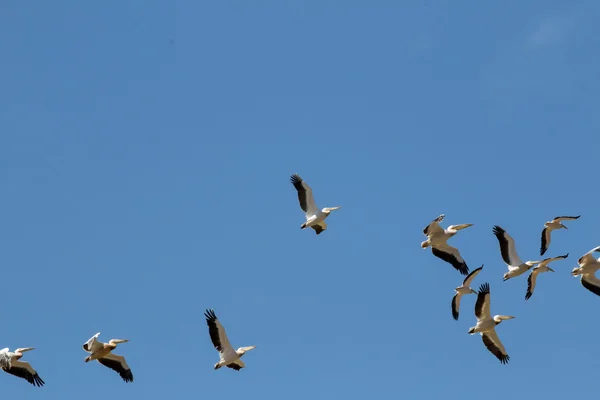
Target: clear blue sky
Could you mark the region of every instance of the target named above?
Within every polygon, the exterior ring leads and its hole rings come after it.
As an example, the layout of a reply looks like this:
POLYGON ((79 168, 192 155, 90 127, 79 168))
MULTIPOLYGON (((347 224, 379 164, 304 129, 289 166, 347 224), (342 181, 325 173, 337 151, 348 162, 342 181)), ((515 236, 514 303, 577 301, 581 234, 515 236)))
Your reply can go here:
POLYGON ((3 397, 26 400, 67 398, 110 399, 221 398, 242 395, 247 399, 364 399, 369 398, 456 399, 486 390, 490 400, 534 394, 549 400, 597 393, 579 374, 598 369, 596 338, 600 300, 569 275, 578 257, 599 244, 598 170, 600 67, 599 3, 592 1, 437 1, 187 1, 21 2, 9 0, 0 4, 0 203, 2 210, 0 233, 3 290, 1 347, 37 347, 26 356, 47 384, 40 389, 7 374, 0 374, 3 397), (450 301, 463 276, 419 246, 423 228, 441 212, 447 216, 443 224, 474 223, 449 242, 459 248, 471 269, 486 264, 474 285, 491 282, 492 312, 517 316, 497 329, 512 361, 502 366, 467 329, 475 324, 474 296, 464 297, 458 323, 451 318, 450 301), (570 257, 551 266, 558 272, 540 275, 534 297, 525 303, 526 276, 502 283, 505 268, 491 226, 499 224, 515 238, 522 259, 539 259, 540 234, 544 221, 563 214, 583 215, 555 235, 547 257, 570 252, 570 257), (132 340, 118 348, 133 370, 135 382, 129 385, 98 363, 85 364, 81 344, 100 330, 100 339, 123 338, 132 340), (245 358, 245 370, 212 369, 217 359, 202 312, 214 307, 234 346, 257 345, 245 358), (319 207, 342 205, 328 220, 329 229, 320 235, 298 229, 304 218, 288 176, 297 172, 312 186, 319 207))

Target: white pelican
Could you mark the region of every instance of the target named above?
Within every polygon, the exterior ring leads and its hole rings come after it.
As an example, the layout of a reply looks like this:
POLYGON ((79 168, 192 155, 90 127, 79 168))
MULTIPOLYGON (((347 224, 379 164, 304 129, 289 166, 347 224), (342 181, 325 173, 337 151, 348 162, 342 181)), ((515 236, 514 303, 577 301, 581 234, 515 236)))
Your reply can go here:
POLYGON ((461 256, 457 249, 447 244, 448 239, 452 237, 460 230, 472 226, 472 224, 451 225, 446 229, 441 228, 439 224, 445 217, 445 215, 441 214, 426 227, 424 228, 423 233, 429 238, 420 244, 423 249, 430 247, 433 255, 449 263, 463 275, 468 275, 469 269, 466 263, 461 256))
POLYGON ((483 264, 482 266, 472 271, 463 281, 462 286, 456 288, 455 291, 456 293, 452 300, 452 314, 454 319, 458 321, 459 315, 460 302, 462 295, 474 293, 478 293, 469 286, 477 274, 483 269, 483 264))
POLYGON ((83 344, 83 349, 91 355, 85 358, 86 363, 93 360, 97 360, 101 364, 117 372, 125 382, 133 382, 133 376, 131 370, 126 362, 124 357, 116 354, 112 353, 119 343, 125 343, 129 341, 125 339, 112 339, 107 343, 102 342, 97 339, 100 334, 100 331, 83 344))
POLYGON ((495 315, 492 319, 490 309, 490 290, 489 283, 486 282, 480 286, 477 299, 475 306, 475 314, 477 318, 477 324, 468 331, 469 334, 474 334, 478 332, 482 335, 482 340, 487 349, 493 354, 504 364, 508 363, 510 358, 503 345, 500 341, 494 328, 504 320, 514 319, 514 316, 495 315))
POLYGON ((534 266, 540 263, 540 261, 531 261, 523 262, 517 254, 515 243, 513 238, 502 228, 498 226, 493 226, 493 232, 499 242, 501 254, 504 261, 507 265, 509 271, 503 275, 503 281, 507 280, 523 274, 534 266))
POLYGON ((572 275, 575 276, 581 275, 581 284, 587 289, 600 297, 600 280, 595 276, 595 272, 600 268, 600 259, 595 259, 592 254, 595 252, 600 252, 600 245, 588 252, 579 259, 578 262, 579 267, 572 270, 572 275))
POLYGON ((574 220, 578 219, 581 215, 577 216, 562 216, 556 217, 551 221, 545 222, 544 227, 542 231, 541 238, 541 242, 540 255, 543 255, 547 250, 550 244, 551 240, 551 232, 556 229, 560 229, 563 228, 568 230, 568 227, 561 223, 562 220, 574 220))
POLYGON ((297 174, 291 175, 291 182, 297 190, 301 209, 305 212, 306 222, 301 225, 301 229, 305 229, 306 227, 310 227, 315 230, 316 234, 318 235, 327 229, 327 225, 324 220, 330 215, 331 211, 337 210, 341 208, 341 206, 333 207, 326 207, 321 210, 316 206, 310 186, 297 174))
POLYGON ((229 341, 224 328, 216 316, 214 310, 209 310, 207 309, 205 313, 206 321, 209 328, 209 335, 214 346, 219 353, 221 359, 214 365, 214 369, 217 370, 224 366, 231 368, 237 371, 245 367, 245 365, 241 358, 245 353, 256 348, 256 346, 241 347, 236 350, 234 350, 229 341))
POLYGON ((547 258, 541 261, 541 262, 538 266, 534 267, 528 277, 528 282, 527 291, 525 297, 527 301, 533 294, 536 283, 537 275, 543 272, 554 272, 554 270, 547 266, 550 262, 561 259, 564 259, 568 257, 568 253, 565 255, 551 258, 547 258))
POLYGON ((33 369, 29 363, 24 361, 19 361, 22 357, 24 352, 34 350, 34 348, 17 348, 14 352, 10 352, 8 347, 0 350, 0 366, 5 372, 26 380, 31 384, 39 387, 43 386, 45 382, 40 377, 37 372, 33 369))

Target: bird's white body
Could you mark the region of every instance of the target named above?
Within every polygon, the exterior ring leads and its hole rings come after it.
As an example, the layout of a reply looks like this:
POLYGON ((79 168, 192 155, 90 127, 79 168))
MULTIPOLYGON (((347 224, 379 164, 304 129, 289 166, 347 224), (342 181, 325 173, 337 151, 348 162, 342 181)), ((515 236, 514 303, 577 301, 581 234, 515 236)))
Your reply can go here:
POLYGON ((517 266, 510 266, 509 264, 509 271, 503 275, 503 280, 506 280, 522 275, 534 267, 537 262, 530 261, 526 261, 528 262, 520 264, 517 266))
POLYGON ((215 369, 234 363, 234 362, 243 368, 245 365, 241 359, 241 358, 247 351, 255 348, 255 346, 250 346, 245 348, 241 348, 241 347, 234 351, 229 351, 220 353, 220 360, 215 365, 215 369))
POLYGON ((316 210, 315 212, 305 213, 306 222, 303 224, 305 227, 311 227, 323 223, 325 220, 330 214, 330 212, 326 213, 323 208, 322 210, 316 210))
POLYGON ((474 294, 478 293, 470 287, 460 286, 462 287, 459 287, 455 288, 456 293, 460 295, 474 294))
POLYGON ((481 333, 489 331, 494 329, 501 321, 499 318, 499 315, 492 316, 485 318, 487 319, 478 320, 475 326, 470 329, 469 332, 470 334, 481 333))

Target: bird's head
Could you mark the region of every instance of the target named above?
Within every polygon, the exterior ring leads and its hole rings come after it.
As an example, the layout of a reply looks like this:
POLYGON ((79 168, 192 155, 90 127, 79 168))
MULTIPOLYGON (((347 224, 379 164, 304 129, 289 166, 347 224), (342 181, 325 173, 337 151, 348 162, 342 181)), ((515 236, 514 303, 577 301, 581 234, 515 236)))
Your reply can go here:
POLYGON ((572 273, 571 271, 572 276, 576 276, 580 274, 581 268, 577 267, 575 267, 572 271, 572 273))
POLYGON ((505 281, 511 278, 510 274, 508 273, 510 272, 505 272, 507 273, 504 273, 503 277, 503 281, 505 281))
POLYGON ((247 347, 242 347, 238 348, 237 353, 241 355, 245 354, 247 352, 256 348, 256 346, 249 346, 247 347))
POLYGON ((501 315, 497 315, 493 318, 496 323, 497 324, 501 323, 504 320, 509 320, 515 318, 514 316, 507 316, 501 315))
POLYGON ((426 248, 429 246, 428 241, 423 241, 421 244, 421 248, 425 249, 426 248))
POLYGON ((326 207, 322 209, 322 212, 328 215, 333 211, 337 210, 341 208, 341 206, 337 206, 335 207, 326 207))

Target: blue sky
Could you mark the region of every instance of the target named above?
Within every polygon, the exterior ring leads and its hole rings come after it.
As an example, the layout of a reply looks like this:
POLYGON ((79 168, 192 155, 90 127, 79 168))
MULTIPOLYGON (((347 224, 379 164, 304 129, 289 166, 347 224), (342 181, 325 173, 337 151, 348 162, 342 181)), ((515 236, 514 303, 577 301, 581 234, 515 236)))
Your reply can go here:
POLYGON ((375 395, 417 399, 461 399, 465 392, 489 391, 488 400, 535 394, 549 400, 597 392, 579 378, 581 371, 598 370, 594 333, 600 324, 593 316, 600 300, 569 275, 578 257, 598 244, 597 166, 600 39, 597 24, 600 5, 595 1, 415 2, 383 1, 195 1, 9 2, 0 4, 1 89, 0 94, 0 187, 3 296, 1 347, 37 347, 26 356, 47 384, 39 389, 7 374, 0 374, 3 395, 25 400, 58 398, 119 399, 209 398, 242 395, 248 399, 365 399, 375 395), (469 336, 475 296, 463 297, 460 321, 451 318, 450 301, 463 276, 419 246, 423 228, 440 213, 446 213, 444 224, 474 223, 452 239, 472 269, 486 264, 474 284, 491 283, 492 312, 517 316, 497 329, 511 357, 510 365, 502 365, 484 347, 479 336, 469 336), (525 303, 526 275, 503 283, 504 265, 491 227, 498 223, 515 238, 522 259, 537 259, 543 222, 564 213, 583 216, 555 234, 547 256, 570 253, 569 259, 552 264, 557 273, 540 275, 534 297, 525 303), (245 370, 212 369, 217 359, 202 313, 214 307, 234 346, 257 345, 245 358, 245 370), (131 385, 97 363, 84 364, 83 342, 100 330, 100 339, 127 338, 116 353, 125 355, 136 379, 131 385), (298 229, 304 218, 288 176, 297 172, 312 186, 319 207, 342 205, 328 220, 329 229, 320 235, 298 229))

